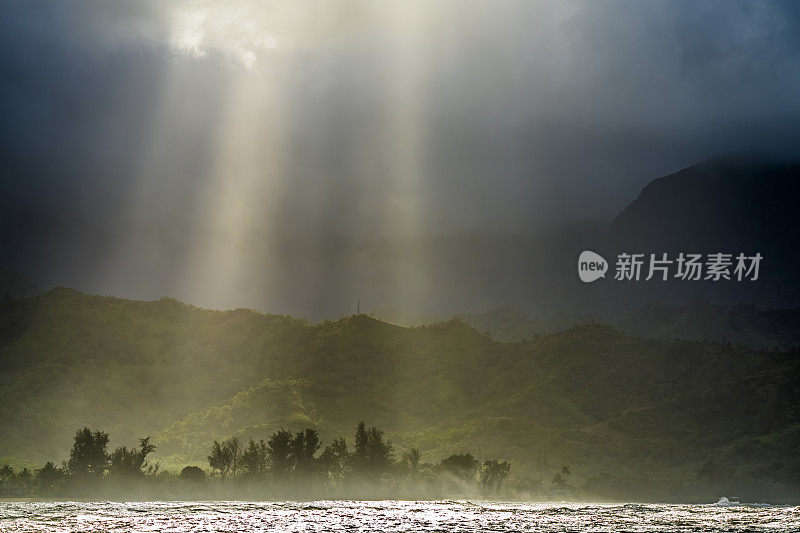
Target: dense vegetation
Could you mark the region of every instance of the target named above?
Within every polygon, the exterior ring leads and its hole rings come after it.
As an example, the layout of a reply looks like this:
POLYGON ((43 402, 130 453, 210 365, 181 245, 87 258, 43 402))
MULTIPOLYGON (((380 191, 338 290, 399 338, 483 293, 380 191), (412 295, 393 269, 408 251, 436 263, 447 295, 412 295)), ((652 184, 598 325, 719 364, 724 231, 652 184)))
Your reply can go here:
POLYGON ((103 427, 115 438, 115 447, 150 434, 163 475, 176 474, 186 465, 204 465, 213 446, 235 438, 246 449, 284 429, 290 436, 309 429, 329 444, 349 433, 353 420, 368 420, 385 430, 400 458, 416 449, 422 463, 438 464, 442 457, 471 453, 481 463, 500 456, 515 466, 507 485, 534 494, 549 494, 553 473, 569 463, 572 482, 586 493, 612 498, 709 498, 732 492, 757 499, 797 497, 800 474, 800 361, 797 352, 758 351, 717 342, 647 340, 630 337, 606 326, 591 324, 517 343, 499 343, 458 321, 411 328, 395 326, 361 315, 311 326, 302 320, 241 310, 222 312, 197 309, 172 300, 141 302, 80 294, 63 288, 35 297, 0 301, 0 457, 17 471, 61 459, 78 427, 103 427))
MULTIPOLYGON (((34 471, 26 467, 16 473, 8 464, 0 466, 0 495, 57 497, 130 496, 159 494, 166 498, 189 494, 206 497, 273 497, 316 498, 326 497, 373 498, 383 496, 435 496, 454 495, 491 497, 500 495, 512 466, 506 461, 492 459, 480 462, 471 454, 451 454, 437 465, 421 462, 419 449, 413 448, 396 461, 393 446, 378 427, 369 428, 363 421, 355 428, 353 452, 349 452, 346 438, 336 438, 319 453, 323 443, 315 429, 308 428, 294 434, 281 428, 266 441, 250 439, 245 447, 235 436, 221 442, 214 441, 207 459, 212 476, 196 465, 185 466, 177 476, 159 472, 159 464, 150 464, 146 458, 156 450, 149 437, 140 439, 138 448, 119 447, 110 454, 107 450, 109 433, 82 428, 76 432, 68 460, 58 467, 51 461, 34 471)), ((570 472, 566 466, 553 477, 553 491, 569 491, 564 474, 570 472)))

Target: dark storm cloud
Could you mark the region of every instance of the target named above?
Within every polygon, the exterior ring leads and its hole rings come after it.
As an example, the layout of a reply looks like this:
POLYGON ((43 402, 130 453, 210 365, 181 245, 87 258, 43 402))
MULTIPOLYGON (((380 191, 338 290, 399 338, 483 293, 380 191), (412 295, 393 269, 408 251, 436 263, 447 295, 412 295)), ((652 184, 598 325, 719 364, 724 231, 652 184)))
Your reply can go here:
MULTIPOLYGON (((481 303, 504 292, 499 282, 479 277, 491 267, 475 265, 473 274, 452 275, 470 256, 469 234, 489 239, 497 261, 515 262, 502 284, 513 285, 540 251, 527 240, 579 222, 606 224, 649 180, 722 152, 761 152, 794 157, 800 130, 800 16, 792 2, 422 2, 407 11, 404 24, 385 3, 317 2, 298 15, 288 2, 268 18, 252 17, 247 2, 6 2, 0 22, 1 204, 3 264, 45 282, 144 298, 168 294, 207 305, 244 305, 317 316, 336 314, 355 292, 379 304, 395 298, 390 287, 412 282, 396 272, 399 262, 420 273, 414 283, 441 287, 439 308, 481 303), (281 86, 281 172, 283 187, 278 205, 249 213, 240 227, 250 245, 230 294, 200 293, 184 275, 194 245, 216 220, 196 200, 214 182, 214 160, 235 80, 251 78, 257 84, 281 86), (394 189, 407 139, 401 131, 407 121, 424 141, 412 151, 413 190, 402 195, 394 189), (394 197, 404 203, 414 196, 416 225, 400 240, 386 214, 394 197)), ((265 149, 257 164, 268 169, 274 156, 265 149)))

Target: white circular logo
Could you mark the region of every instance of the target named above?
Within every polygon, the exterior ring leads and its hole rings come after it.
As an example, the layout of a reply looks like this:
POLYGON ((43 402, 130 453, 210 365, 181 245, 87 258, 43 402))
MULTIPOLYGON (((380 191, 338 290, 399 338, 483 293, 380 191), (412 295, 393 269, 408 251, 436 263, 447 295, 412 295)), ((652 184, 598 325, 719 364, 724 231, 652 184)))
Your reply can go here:
POLYGON ((591 251, 582 251, 578 260, 578 274, 581 280, 587 283, 592 282, 600 278, 604 278, 608 268, 608 263, 603 257, 596 253, 591 251))

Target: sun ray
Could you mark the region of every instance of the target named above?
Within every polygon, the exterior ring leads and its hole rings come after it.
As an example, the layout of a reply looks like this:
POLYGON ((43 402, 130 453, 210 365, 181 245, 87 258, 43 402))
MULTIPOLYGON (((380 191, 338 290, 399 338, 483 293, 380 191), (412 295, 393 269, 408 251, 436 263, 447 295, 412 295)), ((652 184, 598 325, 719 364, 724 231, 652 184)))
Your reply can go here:
MULTIPOLYGON (((275 83, 267 84, 261 75, 241 71, 231 87, 219 132, 211 179, 204 187, 196 217, 196 234, 188 272, 189 284, 207 303, 222 302, 224 307, 237 307, 249 304, 254 305, 260 300, 254 297, 253 302, 243 302, 235 297, 250 293, 247 289, 253 239, 258 239, 258 247, 269 249, 275 234, 282 186, 283 152, 281 90, 275 83)), ((270 272, 259 272, 263 276, 269 276, 270 272)))
POLYGON ((392 7, 389 41, 392 75, 388 89, 386 110, 387 132, 393 145, 387 164, 390 173, 388 202, 386 212, 390 234, 396 248, 390 256, 395 257, 393 277, 389 296, 393 305, 418 306, 434 288, 429 285, 429 260, 423 241, 427 226, 424 214, 424 189, 426 177, 425 152, 426 143, 425 82, 428 65, 426 58, 426 34, 421 13, 417 6, 396 2, 392 7))

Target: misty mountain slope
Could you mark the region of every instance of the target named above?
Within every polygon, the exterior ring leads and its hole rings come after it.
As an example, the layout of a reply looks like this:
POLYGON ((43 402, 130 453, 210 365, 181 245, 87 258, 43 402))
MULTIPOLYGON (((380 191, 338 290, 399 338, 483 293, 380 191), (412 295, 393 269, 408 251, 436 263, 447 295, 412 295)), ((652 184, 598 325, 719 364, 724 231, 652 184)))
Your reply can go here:
POLYGON ((90 296, 62 289, 34 298, 5 301, 0 305, 0 417, 0 456, 39 461, 63 458, 76 427, 87 425, 112 432, 113 445, 135 442, 134 438, 152 434, 164 466, 176 467, 187 462, 203 463, 211 440, 233 436, 263 438, 280 428, 317 427, 325 440, 337 435, 350 436, 359 419, 383 428, 401 450, 418 445, 425 459, 435 461, 454 451, 472 451, 483 457, 500 456, 513 461, 516 475, 547 475, 547 469, 568 462, 580 477, 607 470, 623 474, 691 478, 704 461, 719 457, 746 474, 785 483, 786 472, 798 473, 798 459, 789 446, 800 422, 799 358, 796 353, 765 352, 706 342, 642 340, 601 325, 587 325, 520 343, 499 343, 457 320, 412 328, 399 327, 361 315, 311 326, 291 318, 270 316, 243 310, 221 312, 198 309, 170 300, 142 302, 90 296), (767 460, 785 465, 777 472, 769 471, 767 460))
POLYGON ((301 380, 274 381, 266 379, 259 384, 241 391, 224 403, 201 412, 196 412, 171 424, 155 437, 161 455, 179 452, 183 452, 194 459, 203 458, 213 440, 235 434, 245 437, 264 438, 265 432, 274 432, 274 428, 293 428, 320 427, 320 420, 313 407, 304 397, 309 385, 301 380))
POLYGON ((633 336, 645 338, 700 340, 720 341, 757 348, 777 348, 787 350, 800 344, 800 309, 760 309, 750 304, 720 305, 704 301, 694 301, 683 305, 650 304, 630 312, 604 316, 587 314, 579 315, 557 314, 549 316, 532 316, 519 309, 504 306, 480 313, 463 315, 463 319, 478 331, 489 332, 492 338, 504 342, 518 342, 532 338, 537 335, 561 332, 577 325, 596 323, 607 323, 633 336))
MULTIPOLYGON (((358 316, 335 324, 336 334, 317 345, 315 359, 345 351, 360 368, 360 380, 348 381, 350 370, 336 364, 316 371, 302 362, 304 387, 293 391, 291 407, 270 424, 261 424, 272 418, 260 402, 262 386, 220 406, 194 414, 155 435, 168 464, 203 461, 212 440, 225 437, 264 438, 280 426, 296 431, 308 424, 320 431, 324 439, 351 434, 355 420, 364 419, 385 428, 400 450, 419 446, 425 459, 434 461, 454 451, 474 450, 486 456, 501 455, 512 460, 521 473, 536 473, 543 459, 549 466, 566 462, 585 474, 602 470, 660 475, 667 469, 684 476, 726 447, 735 448, 741 440, 776 434, 794 435, 800 397, 797 389, 798 365, 797 356, 731 348, 717 343, 642 341, 604 326, 585 326, 525 343, 504 345, 490 341, 457 321, 404 331, 358 316), (404 336, 414 350, 390 342, 351 343, 366 329, 404 336), (391 377, 384 366, 364 366, 370 354, 378 352, 381 361, 392 360, 391 377), (194 443, 184 437, 194 435, 194 443)), ((738 467, 763 471, 766 459, 751 455, 745 460, 731 453, 727 459, 738 467)), ((795 455, 786 449, 763 456, 781 460, 799 472, 795 455)))
POLYGON ((634 312, 628 313, 613 322, 616 326, 634 336, 664 338, 679 338, 695 340, 716 340, 756 347, 789 349, 800 344, 800 309, 759 309, 754 306, 743 304, 731 306, 714 305, 708 302, 697 301, 685 305, 675 306, 652 304, 634 312))
POLYGON ((297 320, 245 311, 218 312, 197 309, 172 300, 142 302, 86 295, 67 289, 56 289, 38 297, 0 301, 0 417, 5 421, 0 428, 0 448, 10 454, 25 448, 32 458, 62 454, 78 424, 105 427, 119 439, 130 441, 143 433, 149 433, 205 405, 210 405, 260 381, 262 359, 275 353, 290 354, 308 329, 297 320))
POLYGON ((501 306, 496 308, 481 312, 462 315, 463 320, 479 331, 488 332, 491 337, 502 342, 517 342, 529 339, 536 335, 556 333, 569 329, 577 325, 601 322, 600 316, 589 314, 576 315, 566 314, 556 314, 548 316, 532 316, 520 309, 509 306, 501 306))

